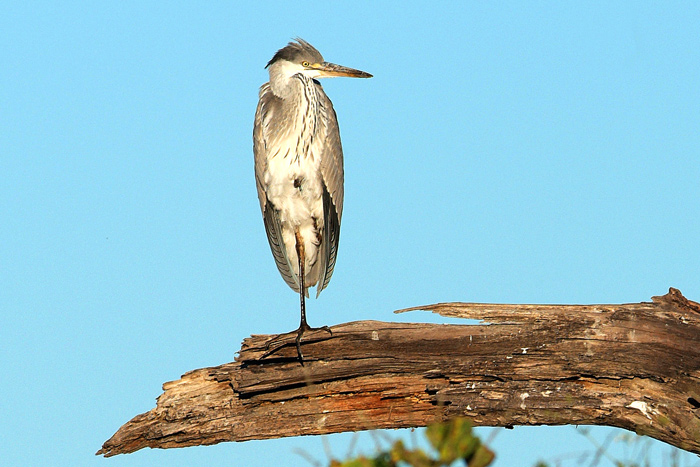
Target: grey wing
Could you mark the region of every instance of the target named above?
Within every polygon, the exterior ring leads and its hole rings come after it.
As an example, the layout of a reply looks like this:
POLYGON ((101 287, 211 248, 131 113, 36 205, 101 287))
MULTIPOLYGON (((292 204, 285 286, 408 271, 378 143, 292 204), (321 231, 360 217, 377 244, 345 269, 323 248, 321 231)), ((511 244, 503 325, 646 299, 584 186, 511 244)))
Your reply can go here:
POLYGON ((321 120, 325 126, 324 138, 320 139, 322 157, 321 162, 321 173, 323 180, 323 200, 324 222, 323 230, 319 281, 317 285, 317 298, 320 293, 329 283, 335 266, 338 248, 344 191, 344 179, 343 154, 336 114, 330 101, 318 84, 320 99, 320 109, 322 116, 321 120))
POLYGON ((282 237, 282 230, 278 212, 268 201, 263 211, 264 223, 269 244, 279 271, 285 281, 295 292, 299 292, 298 276, 293 271, 282 237))
POLYGON ((319 297, 320 293, 329 283, 335 266, 339 241, 340 225, 340 220, 329 192, 324 185, 323 196, 324 228, 323 230, 322 241, 320 272, 318 284, 316 290, 316 296, 319 297))
POLYGON ((253 137, 254 162, 256 183, 257 191, 261 209, 264 215, 265 206, 267 203, 267 198, 262 183, 262 178, 264 173, 267 168, 267 160, 266 155, 267 151, 263 133, 263 118, 264 108, 263 97, 266 91, 267 83, 260 88, 260 99, 256 111, 254 124, 253 137))
POLYGON ((268 241, 278 269, 284 280, 294 291, 299 292, 298 278, 293 269, 282 238, 282 228, 278 212, 267 199, 264 188, 263 177, 267 167, 267 153, 269 146, 265 136, 265 129, 268 121, 275 109, 275 97, 269 89, 269 84, 264 84, 260 90, 260 98, 256 112, 253 135, 256 186, 268 241))

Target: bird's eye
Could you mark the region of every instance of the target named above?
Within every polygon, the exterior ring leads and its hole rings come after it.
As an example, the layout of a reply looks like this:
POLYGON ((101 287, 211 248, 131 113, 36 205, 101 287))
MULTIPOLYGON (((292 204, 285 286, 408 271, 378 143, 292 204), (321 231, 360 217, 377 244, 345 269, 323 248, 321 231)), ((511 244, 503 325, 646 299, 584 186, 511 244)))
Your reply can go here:
POLYGON ((310 67, 308 66, 310 65, 308 61, 303 61, 302 64, 302 66, 306 67, 310 67))

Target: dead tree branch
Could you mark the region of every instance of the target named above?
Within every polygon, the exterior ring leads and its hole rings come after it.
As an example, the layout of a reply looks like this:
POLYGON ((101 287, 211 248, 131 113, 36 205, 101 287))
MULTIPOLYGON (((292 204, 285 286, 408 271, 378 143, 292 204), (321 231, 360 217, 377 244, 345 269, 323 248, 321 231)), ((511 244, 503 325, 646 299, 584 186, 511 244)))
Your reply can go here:
POLYGON ((304 343, 304 353, 310 361, 301 367, 293 345, 260 362, 268 336, 252 336, 244 341, 239 357, 232 363, 191 371, 176 381, 165 383, 156 407, 124 424, 96 453, 110 456, 146 448, 169 448, 271 438, 384 428, 417 427, 458 415, 469 416, 475 425, 489 426, 586 424, 616 426, 644 434, 694 453, 700 453, 700 304, 687 300, 677 289, 670 289, 669 293, 648 303, 613 305, 500 305, 448 303, 416 308, 448 316, 483 320, 491 325, 452 325, 408 324, 367 321, 334 325, 332 339, 319 332, 317 341, 304 343))

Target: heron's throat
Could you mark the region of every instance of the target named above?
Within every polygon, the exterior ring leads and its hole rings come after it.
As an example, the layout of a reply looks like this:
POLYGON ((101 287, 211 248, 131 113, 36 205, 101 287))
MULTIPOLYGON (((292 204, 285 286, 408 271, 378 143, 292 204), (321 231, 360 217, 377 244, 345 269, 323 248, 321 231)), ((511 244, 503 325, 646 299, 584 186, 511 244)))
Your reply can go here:
POLYGON ((301 82, 305 77, 300 74, 299 68, 290 63, 282 60, 271 65, 269 70, 270 80, 270 87, 274 95, 282 99, 289 99, 298 93, 301 82))

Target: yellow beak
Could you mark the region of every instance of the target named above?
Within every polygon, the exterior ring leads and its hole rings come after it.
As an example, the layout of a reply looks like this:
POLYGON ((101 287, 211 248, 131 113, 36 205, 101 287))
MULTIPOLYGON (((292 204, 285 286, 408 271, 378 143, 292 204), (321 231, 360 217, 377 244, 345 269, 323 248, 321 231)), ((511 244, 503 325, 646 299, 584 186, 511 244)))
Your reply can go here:
POLYGON ((320 73, 319 77, 341 77, 364 78, 370 78, 374 76, 366 72, 351 68, 342 66, 328 62, 310 64, 308 68, 316 70, 320 73))

